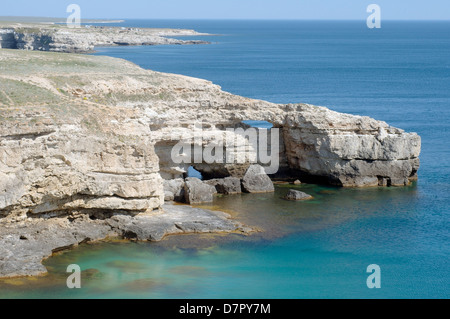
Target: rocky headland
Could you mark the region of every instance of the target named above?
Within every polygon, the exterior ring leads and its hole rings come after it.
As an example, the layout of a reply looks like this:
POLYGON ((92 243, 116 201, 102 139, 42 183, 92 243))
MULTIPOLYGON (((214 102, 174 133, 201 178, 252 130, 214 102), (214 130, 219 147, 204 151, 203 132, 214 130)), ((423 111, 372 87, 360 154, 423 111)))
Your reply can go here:
POLYGON ((343 187, 404 186, 416 179, 419 166, 420 137, 371 118, 335 112, 323 107, 306 104, 292 104, 280 105, 233 95, 208 81, 180 75, 166 74, 143 69, 130 62, 116 58, 61 53, 0 49, 0 277, 42 274, 45 270, 40 261, 54 252, 83 242, 116 236, 138 240, 160 240, 166 234, 186 232, 247 232, 251 230, 221 213, 195 209, 189 206, 168 204, 173 200, 188 203, 211 201, 215 193, 234 194, 242 192, 271 192, 274 188, 268 176, 261 172, 262 167, 251 162, 222 164, 218 163, 176 164, 170 156, 172 147, 182 140, 189 141, 195 125, 202 123, 206 138, 199 142, 193 141, 196 146, 205 147, 214 136, 231 134, 226 128, 245 127, 244 120, 269 121, 280 133, 280 170, 269 177, 329 183, 343 187), (193 166, 208 179, 203 181, 185 177, 189 166, 193 166))

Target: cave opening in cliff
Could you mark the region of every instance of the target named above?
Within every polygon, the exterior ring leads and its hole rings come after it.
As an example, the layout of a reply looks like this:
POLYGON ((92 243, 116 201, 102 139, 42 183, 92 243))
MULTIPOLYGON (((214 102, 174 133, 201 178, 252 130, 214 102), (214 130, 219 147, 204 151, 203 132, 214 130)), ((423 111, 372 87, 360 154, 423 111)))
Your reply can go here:
POLYGON ((203 180, 203 177, 201 173, 192 166, 191 165, 188 169, 186 175, 185 173, 185 177, 195 177, 201 179, 199 180, 203 180))
POLYGON ((273 124, 267 121, 253 120, 245 120, 241 122, 249 127, 253 127, 263 129, 269 129, 273 128, 273 124))

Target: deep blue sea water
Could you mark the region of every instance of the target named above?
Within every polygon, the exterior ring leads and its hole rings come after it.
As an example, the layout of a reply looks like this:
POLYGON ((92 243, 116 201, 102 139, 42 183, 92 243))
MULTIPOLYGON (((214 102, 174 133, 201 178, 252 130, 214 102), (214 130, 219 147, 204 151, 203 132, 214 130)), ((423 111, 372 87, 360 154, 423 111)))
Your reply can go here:
POLYGON ((235 212, 235 216, 249 224, 261 226, 264 232, 248 237, 236 235, 214 238, 199 236, 174 236, 160 243, 111 243, 85 246, 49 259, 46 263, 51 272, 52 283, 37 280, 33 285, 15 282, 6 296, 45 297, 85 297, 200 298, 450 298, 450 122, 450 22, 383 22, 381 29, 367 29, 365 22, 253 21, 128 20, 121 26, 187 28, 216 35, 201 38, 213 42, 209 45, 98 48, 97 54, 124 58, 152 70, 182 74, 210 80, 232 93, 279 103, 293 103, 302 102, 325 106, 337 111, 370 116, 405 130, 416 132, 422 137, 421 167, 419 171, 419 181, 412 186, 399 188, 343 189, 314 185, 302 185, 297 187, 316 196, 312 202, 292 203, 279 199, 288 189, 284 186, 278 186, 275 194, 247 194, 216 198, 213 207, 235 212), (64 285, 64 264, 77 263, 88 271, 85 288, 70 292, 64 285), (381 289, 368 289, 366 285, 366 266, 377 263, 381 268, 381 289))

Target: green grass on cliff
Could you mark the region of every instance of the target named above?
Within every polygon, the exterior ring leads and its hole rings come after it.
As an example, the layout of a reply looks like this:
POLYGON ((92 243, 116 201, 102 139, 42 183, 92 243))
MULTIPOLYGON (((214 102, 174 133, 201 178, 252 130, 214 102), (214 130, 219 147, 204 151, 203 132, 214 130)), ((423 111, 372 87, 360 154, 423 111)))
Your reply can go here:
POLYGON ((51 92, 38 86, 31 84, 18 80, 0 78, 0 107, 6 107, 31 105, 44 105, 53 104, 59 102, 60 98, 55 95, 51 92))
POLYGON ((49 29, 44 29, 36 27, 19 27, 14 30, 18 33, 27 35, 28 34, 32 34, 51 35, 55 33, 55 30, 49 29))
POLYGON ((62 53, 4 49, 0 49, 0 75, 16 75, 20 76, 35 75, 48 75, 52 74, 59 75, 66 75, 75 74, 79 75, 100 74, 126 74, 127 72, 138 73, 146 72, 133 63, 123 60, 107 57, 62 53))
POLYGON ((98 132, 112 127, 111 120, 122 119, 128 116, 133 116, 133 106, 150 105, 161 101, 170 105, 176 105, 182 94, 186 101, 191 97, 194 101, 197 94, 206 94, 201 90, 209 88, 206 81, 175 75, 159 73, 143 69, 131 62, 116 58, 76 54, 0 49, 0 121, 4 122, 4 127, 13 127, 17 124, 34 126, 34 122, 51 123, 73 123, 81 125, 91 131, 98 132))

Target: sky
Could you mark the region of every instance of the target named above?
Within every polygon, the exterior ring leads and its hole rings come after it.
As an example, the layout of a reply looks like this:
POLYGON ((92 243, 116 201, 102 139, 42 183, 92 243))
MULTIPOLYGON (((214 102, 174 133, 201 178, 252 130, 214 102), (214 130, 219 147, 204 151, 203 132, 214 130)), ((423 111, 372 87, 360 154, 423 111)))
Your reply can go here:
POLYGON ((0 16, 29 16, 52 17, 67 17, 66 9, 69 4, 78 4, 81 8, 81 19, 88 19, 100 18, 105 19, 225 19, 256 19, 347 20, 365 20, 370 15, 366 11, 368 4, 378 4, 381 8, 382 18, 388 20, 450 20, 450 0, 68 0, 9 0, 7 5, 1 5, 0 16))

